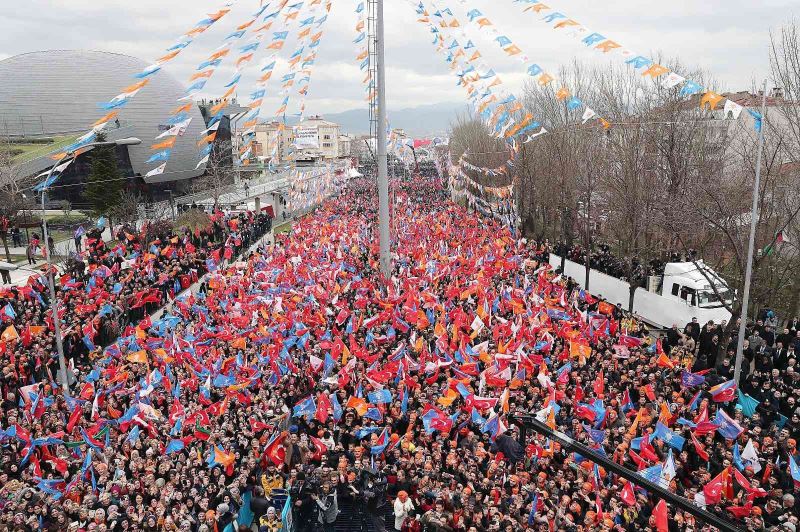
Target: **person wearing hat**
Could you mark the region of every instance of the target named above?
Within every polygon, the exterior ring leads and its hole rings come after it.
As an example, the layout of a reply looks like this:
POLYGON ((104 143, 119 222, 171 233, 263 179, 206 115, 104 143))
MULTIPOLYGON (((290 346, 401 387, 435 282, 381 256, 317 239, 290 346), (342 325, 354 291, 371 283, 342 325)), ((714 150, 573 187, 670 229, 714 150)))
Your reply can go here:
POLYGON ((279 532, 282 528, 282 524, 275 507, 270 506, 267 510, 265 515, 259 519, 259 532, 279 532))
POLYGON ((411 511, 414 510, 414 506, 406 491, 400 490, 394 504, 394 512, 395 520, 394 524, 395 530, 399 531, 402 530, 405 520, 411 516, 411 511))

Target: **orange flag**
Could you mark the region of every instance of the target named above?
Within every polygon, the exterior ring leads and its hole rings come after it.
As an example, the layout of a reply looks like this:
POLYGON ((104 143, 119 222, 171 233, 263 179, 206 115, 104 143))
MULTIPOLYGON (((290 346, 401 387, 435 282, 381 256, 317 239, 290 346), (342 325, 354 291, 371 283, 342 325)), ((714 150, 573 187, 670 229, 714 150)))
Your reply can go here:
POLYGON ((127 360, 131 362, 144 364, 148 363, 147 355, 144 349, 136 352, 132 353, 127 356, 127 360))
POLYGON ((154 150, 160 150, 173 147, 178 137, 172 137, 160 143, 155 144, 150 147, 154 150))
POLYGON ((14 326, 10 325, 11 326, 7 327, 0 337, 2 341, 8 342, 19 339, 19 336, 14 326))

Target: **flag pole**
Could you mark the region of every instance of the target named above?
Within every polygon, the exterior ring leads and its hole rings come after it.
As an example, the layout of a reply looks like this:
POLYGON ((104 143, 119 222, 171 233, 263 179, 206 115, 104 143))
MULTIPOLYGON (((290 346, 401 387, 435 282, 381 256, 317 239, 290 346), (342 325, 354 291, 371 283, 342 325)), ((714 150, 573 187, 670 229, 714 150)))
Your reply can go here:
POLYGON ((384 0, 377 0, 376 37, 377 84, 378 112, 378 118, 376 142, 377 142, 378 189, 379 209, 380 265, 382 273, 388 278, 391 274, 392 267, 390 253, 389 206, 389 189, 387 159, 387 135, 386 131, 387 117, 385 86, 386 76, 385 72, 384 17, 384 0))
POLYGON ((758 206, 760 190, 761 166, 764 141, 764 130, 766 126, 766 110, 767 80, 765 79, 763 84, 761 114, 761 124, 758 130, 758 147, 752 203, 749 242, 742 302, 734 372, 734 382, 738 385, 740 381, 748 312, 752 274, 756 227, 758 220, 758 206))

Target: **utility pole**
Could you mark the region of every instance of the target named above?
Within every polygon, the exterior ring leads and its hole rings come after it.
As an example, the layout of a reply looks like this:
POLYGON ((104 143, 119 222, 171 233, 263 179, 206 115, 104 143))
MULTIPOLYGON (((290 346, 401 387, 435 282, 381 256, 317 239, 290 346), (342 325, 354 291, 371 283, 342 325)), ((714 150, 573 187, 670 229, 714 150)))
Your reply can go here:
POLYGON ((386 131, 387 117, 385 84, 386 80, 385 63, 384 0, 377 0, 377 10, 376 33, 378 120, 376 136, 377 149, 379 217, 380 253, 380 262, 381 270, 387 278, 391 275, 392 267, 390 253, 389 206, 389 189, 387 159, 387 138, 386 131))
POLYGON ((746 332, 746 326, 750 294, 756 228, 759 214, 758 208, 760 189, 761 166, 764 141, 764 130, 766 126, 766 109, 767 81, 765 78, 763 86, 761 114, 761 127, 759 128, 757 160, 756 164, 749 238, 748 253, 746 265, 745 280, 742 303, 735 364, 734 381, 738 387, 740 380, 743 357, 744 339, 746 332))

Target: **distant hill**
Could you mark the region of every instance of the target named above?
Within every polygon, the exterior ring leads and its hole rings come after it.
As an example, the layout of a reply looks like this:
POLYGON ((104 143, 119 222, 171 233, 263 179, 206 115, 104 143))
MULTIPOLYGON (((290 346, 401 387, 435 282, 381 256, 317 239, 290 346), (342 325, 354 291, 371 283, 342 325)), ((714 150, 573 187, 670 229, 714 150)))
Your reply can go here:
MULTIPOLYGON (((402 128, 409 136, 420 137, 435 135, 445 135, 450 129, 451 123, 455 121, 458 116, 467 112, 467 107, 463 104, 453 104, 441 103, 402 109, 389 109, 389 116, 391 128, 402 128)), ((369 134, 369 113, 367 108, 360 109, 356 109, 335 113, 329 113, 322 115, 325 119, 340 124, 344 133, 355 134, 369 134)))

